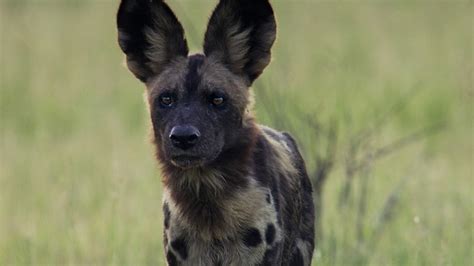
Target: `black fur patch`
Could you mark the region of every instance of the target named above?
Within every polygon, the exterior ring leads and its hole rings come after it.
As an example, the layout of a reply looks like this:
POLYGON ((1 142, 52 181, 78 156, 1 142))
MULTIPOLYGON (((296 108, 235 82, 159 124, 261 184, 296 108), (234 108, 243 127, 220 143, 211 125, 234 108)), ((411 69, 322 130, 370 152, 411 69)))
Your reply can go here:
POLYGON ((178 238, 171 242, 171 246, 180 256, 183 260, 187 259, 188 255, 188 249, 187 244, 184 238, 178 238))
POLYGON ((165 202, 163 205, 164 221, 164 225, 166 230, 167 229, 169 228, 170 218, 170 210, 168 205, 169 204, 165 202))
POLYGON ((271 245, 273 242, 275 238, 276 230, 274 225, 272 224, 268 224, 266 230, 265 235, 266 243, 269 245, 271 245))
POLYGON ((306 168, 304 160, 299 152, 297 144, 294 138, 288 133, 284 132, 283 134, 289 147, 292 152, 294 162, 299 174, 300 181, 300 185, 302 189, 300 192, 302 196, 302 210, 301 215, 303 216, 301 228, 300 237, 305 241, 309 242, 311 247, 310 250, 310 256, 312 256, 313 249, 315 244, 314 237, 315 232, 313 222, 315 218, 313 200, 312 196, 313 190, 312 185, 306 171, 306 168))
POLYGON ((168 266, 176 266, 178 265, 177 260, 177 259, 174 254, 170 251, 168 251, 166 255, 167 263, 168 261, 168 266))
POLYGON ((187 91, 191 93, 192 92, 196 91, 199 85, 201 78, 198 72, 199 68, 203 65, 205 59, 204 55, 197 54, 189 57, 188 62, 188 71, 185 80, 185 87, 187 91))
POLYGON ((267 193, 266 196, 266 200, 268 204, 271 204, 271 197, 270 193, 267 193))
POLYGON ((304 266, 304 260, 302 255, 299 249, 297 248, 293 254, 291 260, 290 265, 293 266, 304 266))
POLYGON ((246 230, 243 235, 243 241, 246 246, 251 247, 255 247, 262 243, 262 237, 258 229, 254 228, 250 228, 246 230))
POLYGON ((271 266, 278 265, 277 262, 277 249, 275 246, 274 248, 266 250, 262 263, 258 264, 261 266, 271 266))

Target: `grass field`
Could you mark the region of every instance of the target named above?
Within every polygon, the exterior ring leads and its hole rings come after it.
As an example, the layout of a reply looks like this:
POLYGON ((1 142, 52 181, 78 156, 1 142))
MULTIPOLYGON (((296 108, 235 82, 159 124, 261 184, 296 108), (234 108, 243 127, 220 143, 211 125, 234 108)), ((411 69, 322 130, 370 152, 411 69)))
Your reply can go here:
MULTIPOLYGON (((315 131, 300 118, 308 115, 325 125, 336 120, 339 136, 337 161, 324 189, 323 237, 314 258, 314 265, 474 265, 474 204, 473 155, 474 151, 473 112, 474 97, 473 78, 473 1, 394 1, 357 0, 349 1, 297 1, 273 0, 279 25, 279 38, 275 46, 273 63, 253 88, 256 95, 256 113, 260 122, 288 131, 297 137, 311 171, 316 167, 314 154, 325 145, 314 140, 315 131), (369 147, 379 146, 412 133, 426 125, 443 123, 443 130, 412 143, 371 164, 370 170, 357 176, 346 207, 340 207, 339 197, 345 178, 344 158, 355 133, 372 126, 377 119, 401 99, 404 107, 392 114, 370 139, 369 147), (379 220, 390 194, 397 200, 381 228, 379 220), (357 208, 359 199, 367 200, 363 211, 357 208)), ((123 57, 116 42, 115 13, 119 1, 1 0, 0 9, 0 265, 165 265, 162 249, 161 180, 148 137, 150 124, 143 100, 143 87, 123 66, 123 57)), ((168 0, 187 30, 191 51, 199 51, 206 22, 215 1, 199 0, 168 0)))

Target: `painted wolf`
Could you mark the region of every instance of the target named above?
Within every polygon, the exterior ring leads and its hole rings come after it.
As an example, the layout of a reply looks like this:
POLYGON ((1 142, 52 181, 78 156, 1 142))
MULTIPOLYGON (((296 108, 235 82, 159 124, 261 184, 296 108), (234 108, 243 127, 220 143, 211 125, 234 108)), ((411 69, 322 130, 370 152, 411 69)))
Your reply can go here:
POLYGON ((271 49, 276 37, 276 23, 273 9, 268 0, 221 0, 210 17, 203 44, 203 53, 190 55, 182 26, 168 5, 163 0, 122 0, 117 15, 118 39, 120 47, 125 54, 128 68, 146 87, 146 97, 150 113, 156 157, 161 166, 163 183, 164 243, 167 265, 310 265, 314 246, 314 213, 311 184, 295 141, 288 133, 282 133, 256 123, 252 113, 253 95, 250 88, 271 60, 271 49))

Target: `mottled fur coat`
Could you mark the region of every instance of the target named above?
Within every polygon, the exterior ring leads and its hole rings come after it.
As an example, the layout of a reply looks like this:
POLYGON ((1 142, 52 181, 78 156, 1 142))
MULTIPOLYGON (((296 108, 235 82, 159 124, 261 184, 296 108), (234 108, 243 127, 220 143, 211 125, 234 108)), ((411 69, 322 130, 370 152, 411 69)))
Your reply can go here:
POLYGON ((276 24, 273 10, 268 0, 221 0, 211 16, 205 36, 203 54, 189 55, 183 28, 167 4, 160 0, 121 0, 117 18, 119 44, 125 54, 130 71, 145 84, 152 125, 157 158, 162 167, 164 190, 163 208, 164 214, 164 242, 166 258, 168 265, 310 265, 314 246, 314 215, 311 185, 305 169, 305 165, 294 140, 290 135, 256 124, 252 115, 252 97, 250 87, 271 60, 271 49, 276 37, 276 24))

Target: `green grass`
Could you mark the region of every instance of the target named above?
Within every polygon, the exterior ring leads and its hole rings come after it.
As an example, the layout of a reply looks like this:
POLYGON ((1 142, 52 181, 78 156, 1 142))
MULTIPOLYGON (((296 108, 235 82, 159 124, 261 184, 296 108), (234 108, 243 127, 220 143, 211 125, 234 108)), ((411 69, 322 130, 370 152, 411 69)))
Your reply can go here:
MULTIPOLYGON (((337 121, 340 134, 340 159, 329 179, 324 194, 324 238, 314 258, 314 265, 473 265, 474 244, 473 179, 473 36, 473 1, 275 1, 279 32, 272 64, 254 87, 259 121, 292 133, 297 137, 311 170, 315 167, 314 151, 322 148, 312 137, 314 133, 301 119, 302 112, 318 117, 325 124, 333 118, 337 121), (369 176, 367 214, 364 220, 363 233, 367 240, 363 245, 355 241, 356 201, 359 196, 360 176, 346 210, 338 207, 338 198, 344 178, 343 156, 353 134, 371 125, 375 118, 407 94, 412 95, 405 108, 395 114, 371 142, 375 146, 409 134, 423 126, 443 121, 446 125, 443 131, 407 147, 375 163, 369 176), (393 216, 376 239, 370 238, 386 198, 405 177, 393 216), (281 104, 281 121, 275 120, 275 103, 281 104)), ((0 5, 0 76, 0 265, 164 265, 162 252, 161 180, 148 137, 150 124, 143 100, 143 88, 122 65, 123 57, 116 43, 115 12, 119 1, 4 1, 0 5)), ((187 29, 191 51, 199 51, 206 22, 215 1, 169 1, 187 29)))

